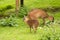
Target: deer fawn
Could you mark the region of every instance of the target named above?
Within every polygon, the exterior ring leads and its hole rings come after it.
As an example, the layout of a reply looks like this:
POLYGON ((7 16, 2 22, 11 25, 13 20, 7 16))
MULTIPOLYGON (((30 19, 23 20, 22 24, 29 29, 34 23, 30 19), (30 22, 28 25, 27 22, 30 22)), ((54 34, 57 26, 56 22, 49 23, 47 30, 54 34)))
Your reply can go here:
POLYGON ((34 31, 35 33, 37 29, 37 28, 39 24, 40 23, 36 20, 32 20, 30 19, 26 16, 24 16, 24 22, 28 24, 30 28, 30 33, 32 28, 34 31))
POLYGON ((45 24, 45 19, 47 18, 51 21, 49 22, 54 22, 54 17, 53 16, 49 16, 44 10, 40 9, 34 9, 30 11, 27 16, 31 19, 34 20, 40 18, 44 19, 43 20, 43 24, 45 24))

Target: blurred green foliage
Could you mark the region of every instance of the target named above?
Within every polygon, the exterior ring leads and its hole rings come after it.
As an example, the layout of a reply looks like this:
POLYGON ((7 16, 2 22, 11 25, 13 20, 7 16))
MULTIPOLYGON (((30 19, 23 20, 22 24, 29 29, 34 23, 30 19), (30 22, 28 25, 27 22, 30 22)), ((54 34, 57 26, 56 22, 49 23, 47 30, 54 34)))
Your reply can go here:
POLYGON ((9 18, 7 17, 0 19, 0 26, 8 26, 13 27, 14 26, 18 26, 18 21, 17 23, 18 19, 18 18, 11 16, 9 18))

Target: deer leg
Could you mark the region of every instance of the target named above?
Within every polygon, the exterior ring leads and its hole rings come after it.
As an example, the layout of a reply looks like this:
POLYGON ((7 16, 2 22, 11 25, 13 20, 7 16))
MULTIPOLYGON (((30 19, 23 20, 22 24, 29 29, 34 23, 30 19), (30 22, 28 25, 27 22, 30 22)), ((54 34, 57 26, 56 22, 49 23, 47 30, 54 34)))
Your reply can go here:
POLYGON ((36 33, 36 29, 34 25, 33 27, 34 33, 36 33))
POLYGON ((45 25, 45 19, 43 19, 43 25, 45 25))
POLYGON ((31 31, 31 26, 30 28, 30 33, 31 31))

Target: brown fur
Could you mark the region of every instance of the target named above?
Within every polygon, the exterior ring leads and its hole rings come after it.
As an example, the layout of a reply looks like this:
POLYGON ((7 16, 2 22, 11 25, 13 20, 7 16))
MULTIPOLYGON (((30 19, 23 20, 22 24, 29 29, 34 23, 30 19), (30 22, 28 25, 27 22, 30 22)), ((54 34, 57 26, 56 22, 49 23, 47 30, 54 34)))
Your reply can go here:
POLYGON ((28 13, 29 18, 34 19, 38 19, 39 17, 42 18, 47 18, 49 15, 44 11, 40 9, 34 9, 28 13))
POLYGON ((30 29, 31 32, 32 27, 35 33, 37 29, 37 28, 39 24, 40 23, 36 20, 31 20, 26 17, 25 16, 24 21, 29 25, 30 29), (27 19, 27 20, 26 21, 26 19, 27 19))
POLYGON ((33 20, 34 18, 34 20, 40 18, 44 19, 43 20, 43 24, 45 24, 45 19, 48 18, 51 22, 54 18, 48 15, 44 10, 40 9, 34 9, 28 13, 28 17, 33 20))

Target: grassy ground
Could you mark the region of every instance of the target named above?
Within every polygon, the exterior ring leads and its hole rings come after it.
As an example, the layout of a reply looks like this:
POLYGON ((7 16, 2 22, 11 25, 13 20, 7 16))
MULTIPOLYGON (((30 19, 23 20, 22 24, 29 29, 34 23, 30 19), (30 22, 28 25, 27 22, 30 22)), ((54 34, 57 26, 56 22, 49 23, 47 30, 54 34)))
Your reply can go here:
POLYGON ((60 4, 60 0, 24 0, 25 7, 26 5, 28 8, 41 8, 52 7, 59 7, 60 4), (29 6, 30 7, 28 7, 28 6, 29 6))
MULTIPOLYGON (((37 31, 35 35, 32 29, 32 33, 31 34, 28 26, 28 25, 23 22, 22 18, 19 18, 19 22, 18 20, 19 24, 19 26, 17 27, 7 27, 9 26, 6 27, 0 26, 0 40, 60 40, 60 24, 57 23, 60 23, 60 17, 59 19, 60 15, 60 12, 56 12, 56 13, 50 15, 53 15, 55 19, 55 23, 51 25, 49 25, 49 28, 46 26, 42 28, 39 28, 42 26, 39 26, 37 31), (57 22, 56 23, 56 21, 57 21, 57 22)), ((53 6, 59 7, 60 5, 60 0, 42 0, 44 1, 40 0, 36 1, 38 0, 24 0, 24 3, 26 4, 24 4, 26 7, 30 9, 31 7, 31 9, 34 8, 44 8, 48 7, 53 6)), ((0 9, 6 7, 7 5, 11 5, 15 7, 15 0, 0 0, 0 9)))
POLYGON ((8 5, 13 5, 14 8, 15 4, 15 1, 13 0, 0 0, 0 9, 6 7, 8 5))
MULTIPOLYGON (((19 18, 21 19, 17 22, 19 22, 19 26, 17 27, 7 27, 9 26, 5 27, 0 26, 0 40, 42 40, 40 39, 45 40, 49 40, 50 37, 50 40, 60 40, 59 37, 60 39, 60 25, 57 23, 50 25, 49 24, 49 28, 46 26, 42 28, 42 29, 38 27, 38 29, 35 35, 34 31, 33 33, 33 29, 31 34, 28 26, 28 25, 23 22, 22 18, 19 18), (47 36, 47 37, 46 38, 46 36, 47 36)), ((58 18, 60 21, 59 17, 60 17, 59 15, 60 13, 56 12, 59 13, 54 15, 55 19, 55 21, 56 19, 58 23, 58 18)))
MULTIPOLYGON (((60 27, 55 25, 54 28, 55 29, 48 28, 46 27, 42 29, 38 29, 36 34, 32 33, 29 32, 29 28, 25 28, 26 26, 25 27, 21 26, 22 27, 24 28, 17 27, 0 27, 0 40, 40 40, 41 38, 44 39, 44 36, 47 37, 44 35, 46 35, 50 36, 51 40, 53 40, 54 38, 53 37, 57 37, 57 38, 60 37, 60 27), (55 30, 55 31, 52 30, 56 29, 55 30), (53 35, 54 34, 56 35, 53 35), (43 36, 43 37, 42 37, 42 36, 43 36)), ((56 38, 55 39, 56 40, 56 38)))
MULTIPOLYGON (((38 0, 24 0, 24 5, 29 8, 40 8, 53 7, 59 7, 60 5, 60 0, 42 0, 44 1, 40 0, 36 1, 38 0)), ((13 5, 11 6, 15 7, 15 0, 0 0, 0 8, 3 8, 7 6, 8 5, 13 5)))

